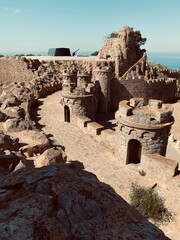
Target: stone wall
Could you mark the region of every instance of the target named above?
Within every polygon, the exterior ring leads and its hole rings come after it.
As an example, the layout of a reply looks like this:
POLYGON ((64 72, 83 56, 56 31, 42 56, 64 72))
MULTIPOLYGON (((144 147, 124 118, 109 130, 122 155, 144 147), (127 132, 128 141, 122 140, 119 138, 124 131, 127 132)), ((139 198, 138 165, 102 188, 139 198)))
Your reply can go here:
POLYGON ((105 146, 110 149, 114 152, 117 152, 117 136, 118 136, 117 132, 114 131, 110 129, 105 129, 104 126, 101 125, 96 122, 93 122, 92 119, 88 118, 84 116, 77 116, 76 119, 75 123, 84 133, 89 135, 94 138, 94 140, 105 146), (113 142, 112 140, 113 138, 113 142))
MULTIPOLYGON (((114 60, 106 60, 86 58, 84 59, 77 59, 46 61, 41 61, 37 60, 27 59, 23 57, 11 57, 9 58, 0 58, 0 93, 5 90, 8 83, 15 82, 29 82, 33 79, 37 79, 35 80, 38 81, 38 88, 42 89, 41 82, 47 82, 45 87, 41 90, 38 91, 39 96, 45 96, 49 93, 50 89, 54 92, 61 89, 61 85, 47 86, 52 84, 54 84, 50 82, 58 82, 62 83, 62 75, 64 69, 71 69, 77 81, 78 73, 83 70, 89 74, 89 78, 93 81, 97 79, 97 71, 96 73, 97 66, 100 67, 105 65, 111 68, 112 76, 115 76, 115 64, 114 60)), ((156 80, 156 79, 145 81, 143 76, 133 78, 128 76, 125 78, 120 78, 118 81, 115 77, 111 81, 111 87, 109 83, 108 86, 104 86, 102 81, 101 84, 104 92, 107 92, 107 101, 109 102, 110 97, 110 108, 113 112, 117 110, 119 101, 133 97, 143 97, 146 103, 150 98, 162 99, 165 102, 171 102, 175 100, 175 94, 177 90, 176 81, 171 79, 162 80, 160 79, 156 80), (109 95, 109 88, 110 88, 112 89, 109 95)), ((107 103, 106 106, 107 109, 107 103)))
POLYGON ((95 73, 94 71, 97 66, 99 66, 105 62, 113 69, 113 61, 107 61, 107 60, 87 58, 81 59, 75 59, 71 58, 67 60, 61 59, 63 60, 45 61, 40 61, 37 59, 33 59, 22 57, 2 57, 0 60, 0 80, 1 84, 6 83, 15 82, 24 82, 29 81, 36 77, 44 78, 45 76, 48 78, 60 78, 63 73, 64 69, 69 69, 73 71, 77 79, 77 73, 82 71, 82 70, 90 74, 91 79, 95 79, 95 73))
POLYGON ((180 71, 178 70, 164 69, 159 69, 158 72, 162 73, 168 77, 171 78, 175 78, 180 79, 180 71))
POLYGON ((96 80, 98 80, 99 85, 100 89, 99 94, 99 111, 104 113, 109 111, 110 102, 111 96, 110 97, 111 89, 111 69, 108 68, 108 67, 105 67, 101 68, 97 68, 96 71, 96 80))
POLYGON ((139 131, 132 128, 126 126, 122 126, 119 130, 118 143, 117 142, 118 148, 118 153, 120 157, 121 160, 122 158, 125 162, 124 163, 125 165, 128 155, 128 144, 131 139, 138 140, 141 144, 142 148, 141 150, 141 154, 145 154, 147 153, 152 154, 156 153, 165 156, 168 138, 168 135, 170 130, 168 129, 161 131, 155 132, 149 132, 145 130, 143 131, 139 131))
POLYGON ((120 78, 119 80, 115 79, 112 79, 111 92, 111 107, 113 110, 117 110, 119 102, 120 101, 125 99, 128 100, 133 97, 140 97, 144 98, 146 104, 148 100, 152 98, 161 100, 164 102, 171 102, 175 101, 175 94, 177 90, 176 79, 170 79, 166 80, 162 79, 152 79, 154 80, 145 81, 143 76, 134 78, 120 78))
POLYGON ((155 181, 164 183, 167 181, 172 181, 173 177, 177 175, 178 173, 179 164, 177 161, 170 159, 164 157, 157 154, 146 154, 142 156, 142 158, 140 170, 145 172, 147 176, 155 181))
POLYGON ((2 85, 9 84, 7 83, 14 82, 18 82, 29 81, 35 77, 34 70, 35 72, 40 64, 38 60, 37 61, 35 60, 31 61, 31 65, 30 62, 30 61, 24 58, 18 57, 2 57, 4 58, 0 58, 0 81, 2 85))

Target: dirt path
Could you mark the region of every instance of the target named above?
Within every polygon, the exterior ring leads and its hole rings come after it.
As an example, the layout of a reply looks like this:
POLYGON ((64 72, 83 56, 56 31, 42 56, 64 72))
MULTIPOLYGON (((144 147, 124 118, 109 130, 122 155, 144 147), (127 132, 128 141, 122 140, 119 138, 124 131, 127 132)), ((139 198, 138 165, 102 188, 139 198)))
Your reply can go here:
POLYGON ((116 183, 120 181, 118 171, 120 171, 119 161, 115 155, 109 150, 105 147, 98 143, 92 138, 84 133, 77 127, 71 124, 64 122, 64 117, 63 108, 60 104, 61 92, 57 92, 43 99, 39 99, 42 103, 37 112, 40 117, 39 124, 43 125, 42 130, 48 135, 55 145, 60 145, 65 148, 66 153, 68 156, 68 160, 70 160, 82 162, 86 170, 92 172, 97 175, 99 179, 113 185, 114 188, 117 188, 116 183))

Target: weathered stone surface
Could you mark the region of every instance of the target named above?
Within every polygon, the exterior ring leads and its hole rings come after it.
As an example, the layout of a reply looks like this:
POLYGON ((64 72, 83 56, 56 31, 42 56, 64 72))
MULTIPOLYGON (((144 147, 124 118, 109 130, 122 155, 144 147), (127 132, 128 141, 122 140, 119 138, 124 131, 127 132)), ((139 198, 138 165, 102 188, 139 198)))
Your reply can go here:
POLYGON ((53 147, 48 149, 40 156, 34 161, 34 166, 36 167, 40 167, 49 165, 54 164, 58 164, 66 162, 67 158, 67 156, 63 150, 61 149, 63 148, 57 147, 53 147))
POLYGON ((163 157, 163 156, 156 154, 144 154, 141 159, 141 164, 140 168, 142 169, 146 172, 147 176, 152 178, 152 179, 165 182, 172 179, 176 174, 176 172, 178 169, 178 165, 177 161, 163 157))
POLYGON ((134 64, 139 60, 142 55, 142 52, 139 48, 139 52, 135 43, 135 40, 132 27, 126 26, 122 27, 117 34, 117 38, 108 38, 105 42, 102 48, 99 52, 99 53, 98 57, 107 59, 108 58, 115 60, 117 65, 118 65, 118 71, 116 75, 121 76, 134 64))
POLYGON ((1 130, 0 133, 0 148, 4 150, 17 151, 19 148, 19 139, 15 137, 9 137, 11 136, 4 134, 1 130))
POLYGON ((14 131, 18 131, 18 128, 19 120, 15 118, 11 119, 9 119, 5 121, 4 126, 4 128, 6 132, 10 132, 16 130, 14 131))
POLYGON ((6 114, 8 118, 16 118, 16 119, 20 118, 24 119, 25 115, 25 113, 24 109, 20 107, 15 106, 13 107, 8 107, 4 110, 4 114, 6 114))
POLYGON ((142 239, 151 240, 157 239, 162 240, 169 239, 164 236, 162 231, 144 218, 134 209, 129 205, 119 196, 115 192, 111 187, 101 182, 92 174, 75 167, 73 164, 68 165, 64 164, 60 166, 50 166, 31 171, 19 170, 0 179, 0 230, 0 239, 7 239, 19 240, 30 239, 49 239, 53 240, 60 239, 98 240, 109 239, 125 239, 138 240, 142 239))
POLYGON ((50 143, 47 137, 44 133, 37 130, 28 130, 30 131, 25 130, 27 131, 23 131, 16 133, 11 133, 14 137, 18 136, 20 140, 21 143, 25 144, 20 150, 24 153, 31 157, 34 154, 40 153, 41 154, 50 147, 50 143))

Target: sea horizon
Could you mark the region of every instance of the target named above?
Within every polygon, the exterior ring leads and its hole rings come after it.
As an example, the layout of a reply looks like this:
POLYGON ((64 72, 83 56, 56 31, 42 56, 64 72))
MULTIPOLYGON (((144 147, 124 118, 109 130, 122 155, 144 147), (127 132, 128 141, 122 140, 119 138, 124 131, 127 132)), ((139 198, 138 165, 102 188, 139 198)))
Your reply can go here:
MULTIPOLYGON (((149 61, 165 66, 171 69, 176 69, 180 70, 180 53, 170 52, 147 52, 147 56, 148 60, 149 61)), ((20 54, 28 55, 31 54, 38 56, 39 55, 43 56, 47 56, 48 54, 48 52, 42 51, 21 51, 8 51, 6 52, 0 52, 0 54, 4 55, 5 56, 12 56, 20 54)), ((95 51, 78 51, 77 54, 77 56, 89 56, 95 51)))

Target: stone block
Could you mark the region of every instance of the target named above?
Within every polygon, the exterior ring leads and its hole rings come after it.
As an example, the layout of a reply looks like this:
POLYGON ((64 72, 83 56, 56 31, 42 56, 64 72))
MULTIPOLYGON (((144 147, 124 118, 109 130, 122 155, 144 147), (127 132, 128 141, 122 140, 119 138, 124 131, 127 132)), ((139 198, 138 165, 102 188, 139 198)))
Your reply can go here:
POLYGON ((165 123, 169 121, 171 119, 172 111, 171 110, 169 111, 157 111, 155 114, 155 119, 161 123, 165 123))
POLYGON ((132 115, 132 108, 126 105, 122 106, 121 107, 120 105, 119 110, 120 115, 124 116, 128 116, 132 115))
POLYGON ((158 154, 143 154, 141 160, 141 167, 146 173, 148 175, 152 177, 152 179, 162 181, 167 181, 171 179, 175 174, 178 168, 178 162, 174 160, 166 158, 158 154))
POLYGON ((95 122, 90 122, 88 123, 87 124, 87 130, 89 134, 94 135, 100 135, 101 132, 104 128, 105 127, 95 122))
MULTIPOLYGON (((106 130, 101 131, 101 143, 107 147, 113 150, 116 148, 117 138, 117 132, 110 129, 106 129, 106 130)), ((125 143, 122 143, 122 145, 124 144, 125 146, 125 143)))
POLYGON ((85 116, 77 116, 77 124, 79 128, 82 128, 87 127, 87 124, 93 121, 89 118, 85 116))
POLYGON ((154 99, 150 99, 148 103, 149 107, 152 109, 161 109, 162 107, 163 101, 158 100, 154 99))
POLYGON ((131 98, 130 101, 130 106, 133 107, 138 107, 143 106, 144 102, 144 99, 142 98, 131 98))

